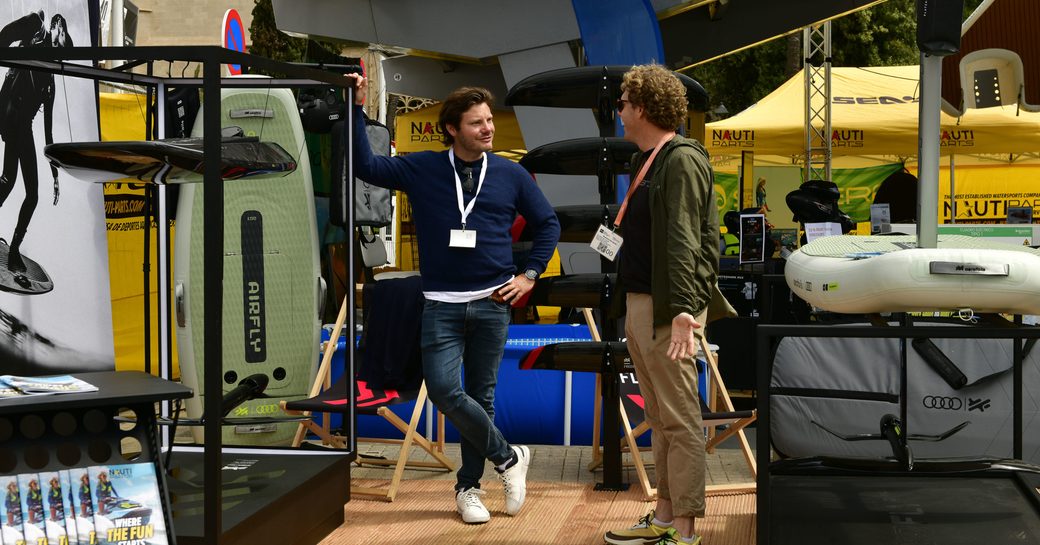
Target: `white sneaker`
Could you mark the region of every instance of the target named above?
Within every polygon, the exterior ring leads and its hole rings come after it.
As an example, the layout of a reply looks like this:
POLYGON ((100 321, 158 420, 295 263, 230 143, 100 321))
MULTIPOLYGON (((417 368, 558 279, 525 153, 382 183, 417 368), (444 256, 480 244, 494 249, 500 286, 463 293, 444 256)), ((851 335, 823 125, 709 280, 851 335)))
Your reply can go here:
POLYGON ((524 503, 526 494, 526 476, 530 461, 530 452, 527 446, 512 446, 518 458, 518 462, 498 475, 503 482, 506 499, 505 512, 511 516, 517 515, 524 503))
POLYGON ((476 524, 485 523, 490 520, 490 514, 479 497, 487 493, 479 488, 469 488, 464 490, 460 490, 456 496, 457 510, 461 514, 463 521, 469 524, 476 524))

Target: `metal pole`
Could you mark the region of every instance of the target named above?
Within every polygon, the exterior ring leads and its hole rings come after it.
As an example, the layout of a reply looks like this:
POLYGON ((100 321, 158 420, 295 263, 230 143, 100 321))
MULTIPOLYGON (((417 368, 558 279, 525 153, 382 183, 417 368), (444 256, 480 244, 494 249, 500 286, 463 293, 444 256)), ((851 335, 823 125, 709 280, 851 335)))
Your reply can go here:
MULTIPOLYGON (((352 85, 346 89, 347 104, 345 126, 346 133, 345 144, 345 179, 346 186, 343 192, 345 199, 343 209, 347 211, 347 225, 349 233, 355 233, 355 180, 356 176, 354 168, 354 128, 355 118, 353 105, 355 101, 355 89, 352 85)), ((348 313, 347 319, 350 349, 347 353, 343 377, 355 377, 356 363, 356 292, 351 285, 346 290, 348 313)), ((349 403, 350 410, 349 415, 349 451, 355 454, 357 442, 356 432, 357 428, 356 408, 354 403, 349 403)), ((346 255, 347 259, 345 271, 350 271, 350 275, 354 275, 356 258, 354 244, 348 244, 346 255)), ((431 417, 427 422, 433 422, 431 417)))
POLYGON ((222 483, 221 468, 222 448, 221 407, 223 383, 222 336, 223 245, 224 237, 223 181, 221 175, 220 98, 220 63, 211 58, 203 61, 203 132, 204 136, 203 221, 204 242, 203 247, 204 310, 203 359, 205 363, 204 382, 204 440, 203 479, 204 483, 203 526, 205 544, 215 545, 219 544, 222 531, 222 483))
POLYGON ((564 399, 563 442, 564 446, 571 446, 571 433, 572 403, 572 388, 573 382, 572 371, 565 371, 564 399))
POLYGON ((942 58, 921 53, 920 82, 921 93, 919 107, 919 166, 917 244, 919 248, 937 248, 938 218, 937 214, 938 198, 939 146, 940 122, 940 96, 942 65, 942 58))
MULTIPOLYGON (((158 219, 157 234, 157 276, 158 302, 158 339, 159 377, 172 381, 170 315, 169 232, 169 221, 166 204, 166 185, 161 185, 156 188, 158 195, 158 205, 156 213, 158 219)), ((156 86, 157 101, 156 118, 159 139, 165 138, 165 114, 166 83, 161 83, 156 86)), ((169 426, 162 426, 162 446, 172 450, 174 438, 170 433, 169 426)), ((168 399, 161 402, 161 416, 171 417, 172 404, 168 399)), ((151 349, 146 345, 146 351, 151 349)))
MULTIPOLYGON (((111 11, 109 15, 110 27, 110 46, 115 47, 124 47, 124 33, 124 0, 112 0, 111 7, 111 11)), ((121 65, 123 61, 114 59, 109 61, 109 68, 121 65)))
POLYGON ((957 223, 956 216, 955 184, 955 166, 954 155, 950 153, 949 160, 950 194, 949 193, 950 213, 950 223, 953 224, 957 223))

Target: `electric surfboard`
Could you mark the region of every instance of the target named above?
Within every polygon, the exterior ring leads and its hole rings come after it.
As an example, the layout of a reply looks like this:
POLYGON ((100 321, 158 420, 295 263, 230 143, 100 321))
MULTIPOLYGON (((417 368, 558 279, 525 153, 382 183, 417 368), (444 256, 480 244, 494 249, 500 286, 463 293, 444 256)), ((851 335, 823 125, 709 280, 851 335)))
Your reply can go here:
POLYGON ((850 313, 908 312, 969 309, 976 313, 1039 314, 1040 308, 1040 252, 1029 247, 1008 245, 960 235, 939 235, 938 248, 917 248, 915 236, 860 236, 843 235, 818 238, 792 253, 785 264, 785 279, 792 292, 812 305, 833 312, 850 313))
MULTIPOLYGON (((44 152, 51 163, 79 179, 90 182, 103 183, 125 178, 131 178, 155 184, 174 184, 203 182, 204 167, 203 138, 180 138, 149 141, 78 142, 46 145, 44 152)), ((296 161, 289 151, 274 142, 262 141, 255 137, 235 137, 221 138, 221 177, 226 180, 264 176, 282 176, 296 169, 296 161)))
MULTIPOLYGON (((183 184, 179 196, 174 266, 174 292, 177 340, 182 381, 198 394, 187 403, 188 417, 203 416, 206 365, 221 365, 225 394, 245 377, 262 372, 270 380, 262 398, 246 401, 227 417, 280 417, 279 401, 306 398, 317 369, 320 326, 319 309, 323 298, 312 182, 302 126, 293 94, 287 89, 221 89, 221 127, 239 126, 246 135, 279 145, 296 157, 297 169, 282 178, 244 180, 224 185, 224 249, 223 362, 206 362, 201 348, 206 322, 203 313, 203 184, 183 184)), ((298 425, 294 422, 224 426, 224 444, 255 445, 289 445, 298 425)), ((192 137, 202 136, 202 116, 197 118, 192 137)), ((202 442, 202 427, 194 428, 196 441, 202 442)))

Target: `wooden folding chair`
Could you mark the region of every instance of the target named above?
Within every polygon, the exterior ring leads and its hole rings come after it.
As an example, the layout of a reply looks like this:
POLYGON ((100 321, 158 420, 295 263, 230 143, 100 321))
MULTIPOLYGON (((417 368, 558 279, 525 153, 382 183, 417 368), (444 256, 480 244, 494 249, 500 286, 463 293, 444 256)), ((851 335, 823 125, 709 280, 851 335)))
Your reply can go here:
POLYGON ((452 471, 455 464, 444 455, 445 420, 443 413, 437 412, 437 421, 434 441, 427 440, 417 429, 427 397, 424 380, 417 391, 374 390, 351 377, 340 377, 335 384, 330 384, 331 363, 348 309, 345 298, 332 334, 324 349, 322 362, 308 399, 281 403, 282 410, 293 416, 312 416, 316 413, 324 413, 321 425, 311 419, 300 423, 293 441, 293 446, 300 446, 308 430, 322 440, 322 444, 345 449, 347 438, 331 434, 329 422, 330 412, 349 413, 349 407, 352 402, 358 415, 374 415, 382 417, 404 434, 403 439, 371 438, 358 438, 358 442, 374 442, 400 445, 397 458, 390 459, 359 454, 355 463, 394 467, 394 472, 386 488, 351 486, 351 495, 370 496, 393 501, 406 468, 419 468, 452 471), (402 419, 390 409, 391 405, 413 400, 415 404, 408 421, 402 419), (409 461, 412 446, 417 446, 428 452, 434 461, 409 461), (349 383, 354 383, 353 396, 347 392, 349 383))
MULTIPOLYGON (((724 382, 719 371, 716 358, 705 338, 698 331, 697 340, 707 365, 710 405, 699 396, 703 424, 707 434, 706 451, 711 453, 718 444, 736 435, 740 442, 740 447, 753 479, 757 476, 757 464, 743 429, 756 420, 757 414, 755 410, 735 411, 724 382), (720 433, 716 430, 721 426, 729 426, 720 433), (720 411, 717 402, 723 404, 720 411)), ((649 423, 644 420, 633 429, 626 404, 623 397, 620 412, 623 431, 622 451, 631 453, 632 462, 626 465, 634 467, 645 495, 649 500, 657 496, 656 487, 651 486, 644 462, 637 441, 638 437, 650 430, 649 423)), ((595 397, 593 413, 593 458, 588 467, 590 471, 602 465, 602 452, 599 435, 601 406, 599 397, 595 397)), ((600 339, 591 318, 591 314, 587 314, 586 319, 595 341, 600 339)), ((601 379, 597 374, 596 387, 598 392, 601 379)), ((719 487, 709 486, 708 490, 715 490, 719 487)), ((748 485, 740 485, 738 489, 745 489, 748 485)), ((733 485, 724 485, 729 489, 733 485)))

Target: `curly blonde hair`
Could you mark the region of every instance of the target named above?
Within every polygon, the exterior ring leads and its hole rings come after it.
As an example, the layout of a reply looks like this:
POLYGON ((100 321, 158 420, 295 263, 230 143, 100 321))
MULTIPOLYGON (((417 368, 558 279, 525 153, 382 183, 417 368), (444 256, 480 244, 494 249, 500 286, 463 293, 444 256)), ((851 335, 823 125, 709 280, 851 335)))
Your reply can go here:
POLYGON ((621 86, 622 93, 628 91, 628 101, 644 109, 647 119, 657 127, 667 130, 674 130, 685 122, 688 112, 685 87, 674 73, 658 64, 636 65, 624 74, 621 86))

